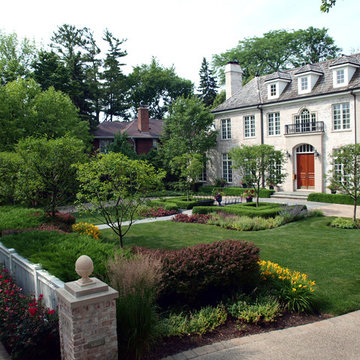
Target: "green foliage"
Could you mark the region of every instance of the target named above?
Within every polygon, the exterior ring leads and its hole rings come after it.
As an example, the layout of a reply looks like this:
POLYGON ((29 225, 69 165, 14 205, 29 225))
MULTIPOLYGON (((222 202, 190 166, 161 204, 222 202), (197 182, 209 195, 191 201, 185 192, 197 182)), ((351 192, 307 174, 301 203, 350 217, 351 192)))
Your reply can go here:
POLYGON ((18 206, 0 206, 0 234, 2 230, 15 229, 24 229, 29 228, 36 227, 42 224, 45 220, 44 211, 40 209, 25 208, 18 206))
POLYGON ((222 81, 224 81, 223 67, 230 61, 238 61, 243 71, 243 80, 245 83, 255 77, 275 72, 276 71, 300 66, 311 63, 323 61, 336 56, 341 49, 335 45, 333 38, 328 35, 326 28, 319 29, 310 26, 308 29, 302 29, 289 31, 283 30, 274 30, 264 33, 262 37, 247 38, 239 41, 237 46, 219 55, 214 55, 213 60, 214 67, 218 72, 222 81))
POLYGON ((170 162, 174 157, 186 154, 196 154, 205 155, 207 151, 216 146, 216 142, 217 132, 212 129, 214 117, 204 105, 197 97, 187 98, 183 97, 179 97, 172 105, 169 110, 169 114, 165 120, 164 125, 164 129, 159 150, 160 154, 163 158, 164 163, 168 168, 170 162))
POLYGON ((160 119, 162 119, 175 99, 181 96, 189 96, 193 94, 193 84, 188 80, 183 79, 176 75, 174 67, 166 68, 160 65, 156 59, 152 58, 150 65, 145 64, 134 67, 133 72, 129 74, 130 100, 132 106, 135 114, 141 103, 149 104, 149 109, 150 117, 160 119))
POLYGON ((233 167, 239 171, 243 183, 245 183, 251 187, 255 188, 257 197, 256 204, 259 204, 260 187, 262 182, 265 180, 273 185, 277 185, 282 183, 286 176, 282 171, 285 161, 285 156, 283 152, 278 150, 275 150, 273 146, 264 144, 260 145, 242 145, 239 147, 234 148, 229 152, 233 163, 233 167))
MULTIPOLYGON (((349 195, 345 194, 336 194, 316 193, 312 193, 308 195, 307 201, 317 202, 330 203, 341 204, 354 205, 354 201, 349 195)), ((358 199, 358 203, 360 206, 360 202, 358 199)))
MULTIPOLYGON (((223 187, 209 186, 201 186, 199 190, 199 194, 211 194, 211 195, 217 192, 221 192, 226 196, 239 196, 241 197, 245 194, 243 193, 250 190, 254 190, 256 189, 237 187, 227 187, 221 188, 223 187)), ((273 193, 274 193, 274 190, 264 189, 266 188, 260 188, 259 195, 260 198, 270 198, 273 193)))
POLYGON ((259 249, 255 247, 251 243, 229 240, 217 242, 210 244, 201 244, 175 251, 165 253, 163 257, 163 266, 164 276, 162 281, 161 302, 167 304, 180 301, 189 304, 194 304, 209 303, 211 299, 217 298, 224 291, 228 291, 234 287, 245 288, 250 288, 255 286, 258 278, 258 263, 259 249))
POLYGON ((360 220, 357 220, 355 223, 352 219, 346 218, 337 217, 330 222, 330 226, 345 229, 360 229, 360 220))
POLYGON ((283 221, 284 224, 295 221, 303 219, 308 216, 308 212, 306 207, 305 205, 301 205, 289 206, 285 205, 287 206, 281 208, 280 215, 282 217, 283 221))
POLYGON ((119 133, 115 135, 114 140, 108 147, 108 151, 117 153, 121 153, 131 159, 137 159, 137 155, 134 149, 134 145, 133 147, 129 142, 130 139, 126 133, 120 133, 119 131, 119 133))
POLYGON ((331 154, 332 162, 332 168, 330 171, 330 184, 338 188, 342 192, 350 196, 354 201, 353 221, 356 222, 356 212, 357 208, 356 204, 360 198, 360 144, 343 145, 331 154))
POLYGON ((204 57, 202 62, 200 71, 199 73, 200 77, 200 81, 198 90, 200 94, 198 95, 206 107, 212 107, 214 101, 217 95, 217 88, 218 88, 215 77, 214 78, 213 72, 210 68, 205 57, 204 57))
POLYGON ((118 343, 119 353, 123 359, 135 360, 142 359, 144 354, 154 340, 157 334, 156 325, 158 319, 155 310, 155 306, 157 295, 157 291, 162 276, 161 261, 148 255, 138 255, 130 259, 120 256, 109 262, 109 276, 111 286, 119 291, 119 297, 117 300, 117 321, 118 343))
POLYGON ((336 0, 321 0, 321 4, 320 9, 323 13, 324 12, 328 13, 330 9, 331 8, 336 5, 336 0))
POLYGON ((44 138, 27 138, 19 142, 16 149, 22 160, 21 171, 19 175, 17 191, 17 195, 20 201, 24 203, 29 202, 35 202, 44 206, 45 209, 55 216, 56 208, 67 200, 74 198, 77 188, 77 184, 74 180, 75 176, 75 170, 71 165, 84 160, 84 146, 82 141, 71 137, 64 137, 51 140, 44 138))
POLYGON ((242 296, 236 301, 229 303, 227 306, 227 310, 231 316, 240 321, 248 323, 268 323, 276 321, 277 317, 282 316, 282 309, 279 303, 275 298, 271 297, 260 297, 253 301, 242 296))
POLYGON ((18 173, 20 166, 22 162, 21 158, 18 154, 9 152, 0 152, 0 204, 15 204, 16 192, 16 186, 18 178, 18 173))
POLYGON ((196 334, 200 336, 212 331, 219 326, 225 323, 227 319, 227 313, 223 305, 219 305, 215 307, 208 306, 200 309, 200 310, 192 312, 188 314, 186 313, 171 313, 160 321, 158 325, 160 334, 163 337, 177 336, 181 337, 196 334))
POLYGON ((12 235, 7 235, 2 237, 1 241, 6 247, 15 248, 19 254, 33 263, 40 263, 45 270, 65 282, 76 280, 78 276, 75 271, 74 265, 79 256, 86 254, 93 260, 94 266, 94 275, 102 280, 107 281, 107 277, 106 266, 109 258, 114 257, 114 245, 100 242, 87 235, 82 235, 75 233, 68 234, 46 231, 30 231, 12 235))
POLYGON ((123 238, 127 234, 131 227, 136 213, 140 206, 146 202, 146 197, 150 192, 161 188, 164 172, 155 170, 154 167, 143 161, 137 160, 132 160, 120 153, 111 153, 109 154, 101 154, 96 158, 87 163, 77 165, 77 176, 80 186, 77 196, 80 203, 90 203, 91 207, 87 207, 86 211, 90 213, 101 213, 105 221, 119 238, 120 247, 123 247, 123 238), (128 225, 122 226, 124 219, 129 221, 128 225))

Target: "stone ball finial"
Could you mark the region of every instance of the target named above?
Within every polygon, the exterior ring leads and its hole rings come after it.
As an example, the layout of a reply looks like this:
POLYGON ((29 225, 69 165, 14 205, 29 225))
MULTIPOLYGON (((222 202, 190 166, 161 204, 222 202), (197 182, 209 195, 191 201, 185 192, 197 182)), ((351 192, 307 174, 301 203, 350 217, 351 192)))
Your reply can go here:
POLYGON ((78 275, 82 277, 77 282, 81 285, 85 285, 89 284, 93 282, 89 277, 92 273, 94 269, 93 262, 91 258, 89 256, 85 255, 81 255, 77 260, 75 264, 75 269, 78 275))

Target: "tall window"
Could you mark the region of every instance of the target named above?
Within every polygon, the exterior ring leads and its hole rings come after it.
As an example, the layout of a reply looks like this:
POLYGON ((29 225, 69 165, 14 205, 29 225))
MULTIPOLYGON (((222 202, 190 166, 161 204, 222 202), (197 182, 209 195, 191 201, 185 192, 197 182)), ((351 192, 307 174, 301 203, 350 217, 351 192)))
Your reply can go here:
POLYGON ((276 113, 269 113, 268 116, 268 135, 270 136, 275 135, 279 135, 280 133, 280 113, 278 112, 274 112, 276 113))
POLYGON ((231 139, 231 119, 222 119, 221 122, 221 133, 222 139, 231 139))
POLYGON ((350 129, 350 107, 349 103, 344 103, 340 104, 337 104, 333 105, 333 129, 336 130, 350 129))
POLYGON ((276 84, 271 84, 270 87, 270 96, 275 96, 277 95, 277 91, 276 84))
POLYGON ((255 116, 251 115, 253 116, 245 116, 244 119, 244 136, 247 137, 254 137, 255 135, 255 116))
POLYGON ((202 182, 206 182, 207 180, 206 164, 206 162, 204 162, 204 166, 203 167, 202 172, 199 177, 199 181, 202 182))
POLYGON ((308 89, 308 77, 301 77, 301 90, 304 91, 308 89))
POLYGON ((316 113, 310 113, 308 109, 303 109, 300 114, 295 116, 295 123, 296 127, 295 128, 296 132, 307 132, 316 130, 316 113))
POLYGON ((232 183, 232 170, 231 165, 232 167, 232 162, 230 156, 227 154, 223 154, 222 157, 223 157, 222 160, 223 179, 225 179, 228 183, 232 183))
POLYGON ((336 71, 336 83, 339 84, 343 84, 345 81, 344 69, 341 69, 336 71))
POLYGON ((347 185, 348 185, 349 174, 345 171, 345 167, 343 163, 339 160, 336 157, 336 150, 334 150, 335 159, 334 160, 334 164, 335 176, 337 179, 339 181, 346 186, 347 185))

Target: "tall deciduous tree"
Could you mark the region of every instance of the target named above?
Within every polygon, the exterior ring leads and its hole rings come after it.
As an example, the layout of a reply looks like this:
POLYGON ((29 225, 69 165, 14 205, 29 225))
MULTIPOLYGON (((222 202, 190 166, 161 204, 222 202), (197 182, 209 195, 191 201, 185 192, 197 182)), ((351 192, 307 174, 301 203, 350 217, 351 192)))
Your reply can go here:
POLYGON ((255 188, 257 197, 256 205, 259 206, 259 198, 261 183, 268 177, 270 181, 275 179, 274 175, 276 174, 276 180, 277 184, 281 184, 287 175, 281 172, 285 160, 285 156, 281 151, 275 150, 273 146, 263 144, 261 145, 242 145, 239 147, 234 148, 229 152, 233 163, 233 168, 238 169, 243 182, 255 188))
POLYGON ((80 183, 80 190, 78 194, 79 202, 92 204, 87 210, 96 214, 100 213, 105 221, 118 237, 122 248, 124 244, 123 239, 130 229, 134 221, 134 216, 141 205, 145 203, 145 198, 149 192, 157 189, 162 186, 162 180, 165 175, 163 171, 156 171, 154 167, 145 162, 137 160, 132 160, 120 153, 111 153, 107 154, 102 154, 96 159, 84 164, 77 165, 77 178, 80 183), (123 225, 123 221, 129 221, 128 225, 123 225))
POLYGON ((18 78, 25 78, 29 76, 31 71, 31 65, 37 54, 35 43, 26 38, 20 41, 15 33, 9 34, 8 35, 0 31, 0 85, 16 80, 18 78))
POLYGON ((126 111, 129 106, 127 96, 128 85, 126 76, 123 73, 121 67, 125 65, 122 61, 122 58, 127 55, 126 51, 121 49, 121 47, 126 40, 124 39, 120 40, 112 35, 112 33, 106 30, 103 38, 108 44, 109 48, 104 61, 104 70, 102 74, 102 78, 104 81, 103 88, 104 86, 103 101, 103 110, 105 114, 105 121, 113 121, 114 118, 120 117, 124 118, 127 116, 126 111))
POLYGON ((357 203, 360 197, 360 144, 353 144, 349 145, 346 145, 339 148, 331 155, 332 159, 332 169, 330 172, 330 184, 340 189, 340 191, 350 196, 354 201, 353 221, 356 222, 356 217, 357 203))
POLYGON ((216 97, 217 93, 217 88, 218 88, 215 77, 212 70, 210 69, 207 61, 204 56, 202 63, 199 74, 200 76, 200 82, 198 90, 200 98, 207 107, 211 107, 216 97))
POLYGON ((134 114, 142 102, 149 106, 149 112, 151 117, 155 118, 162 119, 175 99, 180 96, 188 96, 193 94, 193 85, 191 81, 183 79, 176 75, 174 67, 168 68, 163 67, 153 58, 150 65, 144 64, 140 66, 136 66, 129 75, 130 93, 130 100, 134 114))
POLYGON ((213 126, 213 116, 198 97, 185 98, 180 96, 170 108, 168 117, 165 119, 163 135, 161 139, 161 145, 159 150, 164 162, 167 167, 173 158, 186 154, 200 154, 205 158, 207 152, 211 149, 216 146, 216 141, 217 133, 213 126))
POLYGON ((255 76, 259 76, 286 69, 303 65, 307 63, 322 61, 336 56, 341 49, 335 45, 334 41, 327 33, 327 28, 320 29, 309 27, 308 29, 295 31, 277 30, 271 31, 264 33, 262 37, 254 37, 239 41, 237 46, 219 55, 213 56, 213 65, 218 72, 223 82, 224 80, 223 67, 230 61, 238 61, 243 70, 243 79, 245 83, 255 76))
POLYGON ((72 164, 80 162, 84 160, 84 146, 81 140, 69 137, 64 137, 51 140, 44 138, 34 138, 28 137, 17 144, 16 151, 22 159, 21 171, 18 180, 18 187, 17 192, 21 200, 35 201, 42 206, 54 217, 57 207, 69 198, 73 198, 76 192, 75 171, 72 164))

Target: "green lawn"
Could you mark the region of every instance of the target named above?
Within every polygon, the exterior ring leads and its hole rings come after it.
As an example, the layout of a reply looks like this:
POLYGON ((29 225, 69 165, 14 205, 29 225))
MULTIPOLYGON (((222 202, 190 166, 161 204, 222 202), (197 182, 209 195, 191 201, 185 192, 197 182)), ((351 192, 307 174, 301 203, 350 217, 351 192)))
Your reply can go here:
MULTIPOLYGON (((285 225, 275 229, 252 232, 241 232, 223 229, 215 226, 169 222, 160 222, 134 225, 124 240, 127 246, 136 245, 152 248, 159 248, 174 249, 201 243, 217 241, 227 239, 235 239, 251 241, 261 248, 261 259, 274 261, 285 267, 305 273, 318 284, 317 298, 320 304, 320 310, 325 313, 339 314, 355 310, 360 308, 360 231, 331 228, 327 226, 332 218, 320 217, 315 217, 285 225)), ((111 230, 104 230, 102 233, 107 242, 117 242, 111 230)))

